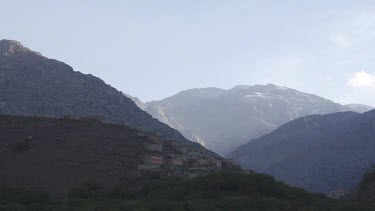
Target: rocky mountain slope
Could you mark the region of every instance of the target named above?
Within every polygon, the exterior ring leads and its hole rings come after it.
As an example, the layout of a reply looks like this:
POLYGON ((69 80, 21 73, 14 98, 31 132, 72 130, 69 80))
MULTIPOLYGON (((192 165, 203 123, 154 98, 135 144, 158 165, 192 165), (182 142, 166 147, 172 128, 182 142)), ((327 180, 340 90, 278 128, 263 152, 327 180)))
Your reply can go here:
POLYGON ((75 71, 69 66, 63 63, 53 59, 49 59, 23 46, 19 42, 7 40, 0 40, 0 114, 32 116, 42 116, 59 117, 63 116, 82 117, 89 116, 99 118, 105 122, 125 124, 131 127, 144 129, 148 131, 157 133, 167 139, 186 140, 179 132, 153 118, 148 114, 136 106, 134 102, 123 94, 104 82, 100 79, 91 75, 86 75, 75 71))
POLYGON ((180 131, 186 138, 200 143, 212 150, 222 155, 229 153, 238 146, 263 135, 271 131, 281 125, 291 120, 304 116, 314 114, 324 114, 348 110, 348 108, 318 96, 304 93, 291 89, 270 84, 267 85, 239 86, 229 90, 225 90, 217 88, 193 89, 181 92, 175 95, 159 101, 153 101, 146 104, 145 110, 160 121, 180 131))
POLYGON ((17 188, 24 190, 39 190, 49 193, 50 195, 63 197, 76 187, 89 184, 109 189, 129 182, 153 172, 167 176, 190 176, 233 169, 234 166, 200 146, 191 146, 187 144, 164 140, 152 135, 117 124, 106 124, 94 119, 73 119, 65 118, 59 119, 36 117, 30 117, 0 116, 0 203, 1 201, 1 192, 4 187, 17 188), (202 160, 207 162, 202 164, 202 160))
POLYGON ((269 174, 282 181, 295 186, 305 188, 306 190, 319 192, 328 193, 339 188, 349 192, 360 180, 362 176, 371 166, 375 164, 375 111, 371 111, 363 114, 352 112, 343 112, 324 115, 314 115, 300 118, 283 125, 272 132, 239 147, 228 156, 245 168, 269 174))

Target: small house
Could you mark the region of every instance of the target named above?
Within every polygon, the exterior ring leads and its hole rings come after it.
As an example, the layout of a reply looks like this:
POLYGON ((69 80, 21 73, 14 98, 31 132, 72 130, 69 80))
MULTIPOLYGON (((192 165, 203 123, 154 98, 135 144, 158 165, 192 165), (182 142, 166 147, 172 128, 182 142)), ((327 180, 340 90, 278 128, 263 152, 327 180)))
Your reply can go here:
POLYGON ((159 156, 150 156, 150 163, 160 165, 162 165, 164 161, 163 157, 159 156))
POLYGON ((171 163, 172 165, 181 166, 183 165, 183 159, 179 158, 173 158, 175 159, 171 159, 171 163))

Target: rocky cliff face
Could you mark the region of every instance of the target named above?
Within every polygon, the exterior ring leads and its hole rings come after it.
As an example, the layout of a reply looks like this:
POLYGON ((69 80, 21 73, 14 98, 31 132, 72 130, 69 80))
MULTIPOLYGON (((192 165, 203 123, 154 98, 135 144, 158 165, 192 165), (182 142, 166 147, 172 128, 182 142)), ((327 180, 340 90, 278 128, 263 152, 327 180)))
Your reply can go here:
POLYGON ((7 40, 0 40, 0 114, 18 115, 27 116, 40 116, 59 117, 63 116, 82 117, 90 116, 99 118, 106 122, 124 124, 134 128, 138 128, 157 133, 167 139, 186 140, 179 132, 153 118, 148 114, 136 106, 134 102, 123 94, 104 82, 100 79, 91 75, 86 75, 75 71, 69 66, 61 62, 41 56, 39 53, 34 52, 23 46, 19 42, 7 40))
POLYGON ((20 43, 16 41, 10 40, 1 40, 0 43, 0 55, 13 55, 19 53, 27 53, 40 54, 29 49, 25 47, 20 43))
POLYGON ((270 133, 239 147, 228 156, 245 168, 269 174, 276 178, 294 186, 305 188, 310 191, 328 193, 339 188, 349 192, 360 180, 362 176, 371 166, 375 164, 375 111, 372 111, 362 114, 351 112, 344 112, 325 115, 314 115, 300 118, 283 125, 277 129, 270 133))
POLYGON ((238 146, 263 135, 273 130, 279 126, 287 122, 300 117, 313 114, 324 114, 348 110, 348 108, 318 96, 304 93, 291 89, 270 84, 266 85, 244 86, 238 86, 229 90, 225 90, 216 88, 194 89, 184 91, 160 101, 147 102, 145 110, 160 121, 180 131, 183 135, 189 139, 200 143, 212 150, 222 155, 229 153, 238 146))

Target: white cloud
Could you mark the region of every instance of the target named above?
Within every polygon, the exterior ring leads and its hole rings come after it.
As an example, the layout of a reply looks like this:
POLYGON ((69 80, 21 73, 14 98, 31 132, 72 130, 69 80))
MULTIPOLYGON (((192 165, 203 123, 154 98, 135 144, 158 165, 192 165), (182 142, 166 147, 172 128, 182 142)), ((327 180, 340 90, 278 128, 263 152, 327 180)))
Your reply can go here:
POLYGON ((349 79, 349 83, 348 84, 353 87, 365 87, 375 85, 375 75, 373 75, 362 70, 363 71, 356 72, 353 76, 353 77, 349 79))

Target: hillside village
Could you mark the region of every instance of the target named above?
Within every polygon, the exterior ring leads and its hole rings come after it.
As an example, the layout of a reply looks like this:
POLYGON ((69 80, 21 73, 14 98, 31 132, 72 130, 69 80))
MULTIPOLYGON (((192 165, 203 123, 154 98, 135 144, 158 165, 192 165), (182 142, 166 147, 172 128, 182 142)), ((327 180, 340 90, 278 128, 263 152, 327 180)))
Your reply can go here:
POLYGON ((230 160, 227 160, 213 154, 203 147, 187 147, 179 142, 165 140, 161 140, 158 136, 154 135, 150 136, 140 132, 137 136, 144 136, 147 140, 145 146, 149 153, 143 158, 143 163, 138 166, 138 170, 144 172, 157 172, 164 176, 181 176, 194 177, 198 175, 203 175, 216 172, 235 170, 241 168, 235 164, 230 160))
MULTIPOLYGON (((234 164, 234 161, 229 159, 225 159, 210 151, 198 144, 195 144, 187 146, 186 143, 174 140, 166 140, 155 134, 144 131, 143 130, 135 129, 139 133, 132 134, 143 140, 143 145, 146 150, 146 155, 144 155, 142 161, 138 166, 138 171, 144 173, 158 173, 163 176, 179 176, 194 177, 198 175, 203 175, 225 171, 241 170, 240 166, 234 164)), ((98 116, 91 116, 89 117, 79 118, 79 120, 100 123, 104 122, 102 118, 98 116)), ((65 115, 59 119, 60 121, 74 120, 74 117, 65 115)))

